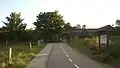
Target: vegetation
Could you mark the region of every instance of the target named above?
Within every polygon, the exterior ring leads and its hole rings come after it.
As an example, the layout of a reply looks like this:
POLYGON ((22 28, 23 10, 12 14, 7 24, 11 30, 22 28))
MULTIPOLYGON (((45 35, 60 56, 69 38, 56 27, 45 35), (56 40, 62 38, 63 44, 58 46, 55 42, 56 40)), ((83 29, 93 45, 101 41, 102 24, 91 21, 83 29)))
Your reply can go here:
POLYGON ((72 28, 71 24, 70 23, 66 23, 63 28, 65 29, 63 30, 71 30, 72 28))
POLYGON ((32 44, 32 49, 29 48, 29 44, 27 43, 12 43, 7 46, 4 45, 4 47, 1 43, 0 48, 0 68, 25 68, 26 66, 29 62, 30 60, 31 62, 31 60, 44 46, 45 45, 36 46, 36 44, 32 44), (8 61, 8 54, 9 48, 12 48, 12 63, 9 64, 8 61))
POLYGON ((24 68, 28 63, 35 55, 36 54, 45 46, 36 47, 34 43, 33 45, 34 45, 31 51, 31 48, 30 50, 28 44, 24 43, 19 43, 22 42, 26 42, 30 41, 35 42, 38 40, 42 39, 46 42, 49 42, 60 41, 61 36, 62 36, 69 41, 68 43, 74 48, 82 52, 91 57, 91 58, 101 62, 107 63, 112 65, 116 67, 116 68, 120 68, 119 62, 120 64, 119 42, 120 38, 119 38, 115 36, 120 36, 120 20, 117 20, 116 23, 115 30, 112 34, 114 37, 111 38, 112 42, 110 47, 106 49, 104 49, 102 53, 100 49, 99 50, 98 41, 98 37, 84 38, 86 37, 82 36, 81 38, 75 38, 71 40, 70 41, 70 37, 67 33, 62 35, 61 35, 64 31, 68 31, 82 29, 82 33, 84 36, 84 34, 86 31, 86 25, 81 26, 80 24, 75 25, 77 26, 73 26, 68 22, 69 23, 65 23, 62 15, 57 11, 52 11, 54 12, 41 12, 35 17, 37 17, 36 21, 33 24, 35 25, 35 29, 26 29, 27 24, 23 23, 23 20, 25 20, 21 18, 21 14, 19 13, 13 12, 8 16, 6 18, 7 22, 1 21, 6 25, 1 28, 0 29, 0 65, 6 66, 6 68, 9 66, 9 68, 24 68), (12 60, 12 64, 8 64, 8 48, 11 47, 13 48, 12 60), (5 46, 5 44, 6 40, 8 45, 9 44, 9 46, 5 46), (10 44, 12 42, 17 43, 15 44, 10 44), (118 41, 113 41, 116 40, 118 41))
POLYGON ((100 50, 98 44, 98 38, 96 37, 97 38, 93 37, 95 38, 84 38, 86 39, 75 38, 67 43, 69 44, 69 45, 74 48, 78 51, 82 53, 83 53, 91 58, 91 59, 96 60, 99 62, 100 62, 112 65, 116 68, 120 68, 120 64, 119 66, 120 60, 120 51, 119 53, 120 48, 119 43, 120 45, 118 37, 116 38, 117 37, 112 37, 112 41, 114 41, 109 48, 105 49, 104 48, 104 52, 100 52, 100 50))
POLYGON ((43 39, 44 41, 53 40, 59 39, 61 37, 59 37, 61 33, 63 30, 64 23, 63 16, 60 15, 58 11, 53 11, 55 12, 40 12, 37 17, 37 21, 33 23, 36 27, 34 31, 34 29, 26 29, 26 25, 27 26, 24 22, 23 24, 23 19, 21 18, 21 14, 19 13, 13 12, 8 16, 6 18, 7 22, 3 22, 5 26, 4 25, 1 29, 0 27, 0 66, 1 66, 0 68, 25 68, 25 67, 31 60, 44 46, 44 45, 39 46, 39 47, 35 45, 37 44, 32 44, 32 49, 30 48, 28 43, 19 43, 22 42, 27 42, 31 41, 32 42, 36 42, 38 40, 43 39), (12 64, 8 63, 8 49, 11 47, 13 49, 12 56, 12 64), (15 44, 10 44, 13 43, 15 44))
POLYGON ((54 41, 53 40, 55 41, 56 39, 59 40, 61 32, 63 31, 63 27, 64 23, 63 16, 60 15, 58 11, 53 11, 55 12, 40 12, 40 14, 38 14, 36 22, 34 22, 34 24, 36 27, 36 31, 40 31, 41 33, 41 38, 45 40, 45 41, 50 40, 54 41))
POLYGON ((6 18, 7 19, 7 22, 3 22, 6 25, 3 27, 5 29, 4 31, 6 31, 9 32, 9 34, 13 34, 15 37, 14 37, 16 42, 17 41, 17 38, 18 36, 17 35, 19 34, 20 31, 24 31, 26 27, 26 24, 25 23, 22 23, 23 19, 20 18, 21 14, 19 13, 18 15, 17 13, 13 12, 10 15, 9 17, 8 16, 6 18), (6 28, 6 29, 5 28, 6 28))

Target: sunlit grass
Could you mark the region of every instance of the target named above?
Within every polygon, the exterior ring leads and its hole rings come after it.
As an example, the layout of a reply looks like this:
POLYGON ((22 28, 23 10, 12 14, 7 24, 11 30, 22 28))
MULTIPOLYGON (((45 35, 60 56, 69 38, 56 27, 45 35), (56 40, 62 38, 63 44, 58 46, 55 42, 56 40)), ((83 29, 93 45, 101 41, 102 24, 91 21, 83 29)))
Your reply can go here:
POLYGON ((42 45, 38 46, 34 44, 33 43, 32 49, 29 48, 29 44, 25 43, 18 43, 14 44, 10 44, 6 46, 4 45, 0 45, 0 65, 1 67, 0 68, 5 68, 3 67, 8 68, 25 68, 27 64, 31 61, 32 57, 33 59, 34 57, 40 50, 44 48, 45 45, 42 45), (8 52, 9 48, 12 48, 12 62, 10 65, 8 62, 8 52))
POLYGON ((85 55, 86 55, 92 59, 98 61, 98 62, 107 64, 111 65, 116 68, 120 68, 120 51, 119 53, 120 49, 119 42, 115 42, 118 40, 120 40, 115 38, 116 39, 114 43, 112 40, 112 43, 110 47, 109 46, 109 50, 108 48, 106 49, 105 49, 104 53, 99 53, 101 54, 97 53, 98 49, 97 46, 98 48, 98 41, 96 37, 96 39, 94 38, 88 38, 81 40, 83 39, 77 38, 72 39, 74 40, 69 41, 69 45, 75 49, 75 50, 79 51, 79 52, 84 54, 85 55), (92 47, 95 46, 95 48, 93 49, 90 48, 92 47), (95 54, 96 51, 97 54, 95 54))

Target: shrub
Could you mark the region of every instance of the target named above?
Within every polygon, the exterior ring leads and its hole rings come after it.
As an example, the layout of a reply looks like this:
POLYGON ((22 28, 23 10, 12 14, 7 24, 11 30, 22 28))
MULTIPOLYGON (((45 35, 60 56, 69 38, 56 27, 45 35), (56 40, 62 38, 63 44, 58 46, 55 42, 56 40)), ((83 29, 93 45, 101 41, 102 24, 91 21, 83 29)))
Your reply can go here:
POLYGON ((120 58, 120 45, 116 44, 112 44, 108 51, 109 53, 112 57, 117 59, 120 58))
POLYGON ((109 61, 111 57, 108 53, 100 53, 102 54, 95 55, 95 59, 101 62, 109 62, 109 61))

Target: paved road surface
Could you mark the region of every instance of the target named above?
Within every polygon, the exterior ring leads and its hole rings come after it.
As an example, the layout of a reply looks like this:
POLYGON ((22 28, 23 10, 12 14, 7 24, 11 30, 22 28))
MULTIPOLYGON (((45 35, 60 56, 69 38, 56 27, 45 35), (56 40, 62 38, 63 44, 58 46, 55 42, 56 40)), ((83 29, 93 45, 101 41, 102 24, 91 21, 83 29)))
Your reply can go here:
POLYGON ((76 52, 70 47, 66 44, 64 43, 54 43, 52 48, 51 51, 51 52, 49 56, 47 64, 47 68, 108 68, 106 67, 105 67, 99 63, 98 63, 83 55, 76 52))

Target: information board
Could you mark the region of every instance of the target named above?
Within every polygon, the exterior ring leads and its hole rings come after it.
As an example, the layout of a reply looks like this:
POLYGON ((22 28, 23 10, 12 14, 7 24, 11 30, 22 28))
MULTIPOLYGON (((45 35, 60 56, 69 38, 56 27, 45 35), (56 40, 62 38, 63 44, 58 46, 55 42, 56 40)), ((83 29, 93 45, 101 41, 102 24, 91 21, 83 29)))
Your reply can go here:
POLYGON ((107 35, 100 35, 100 44, 107 44, 107 35))

